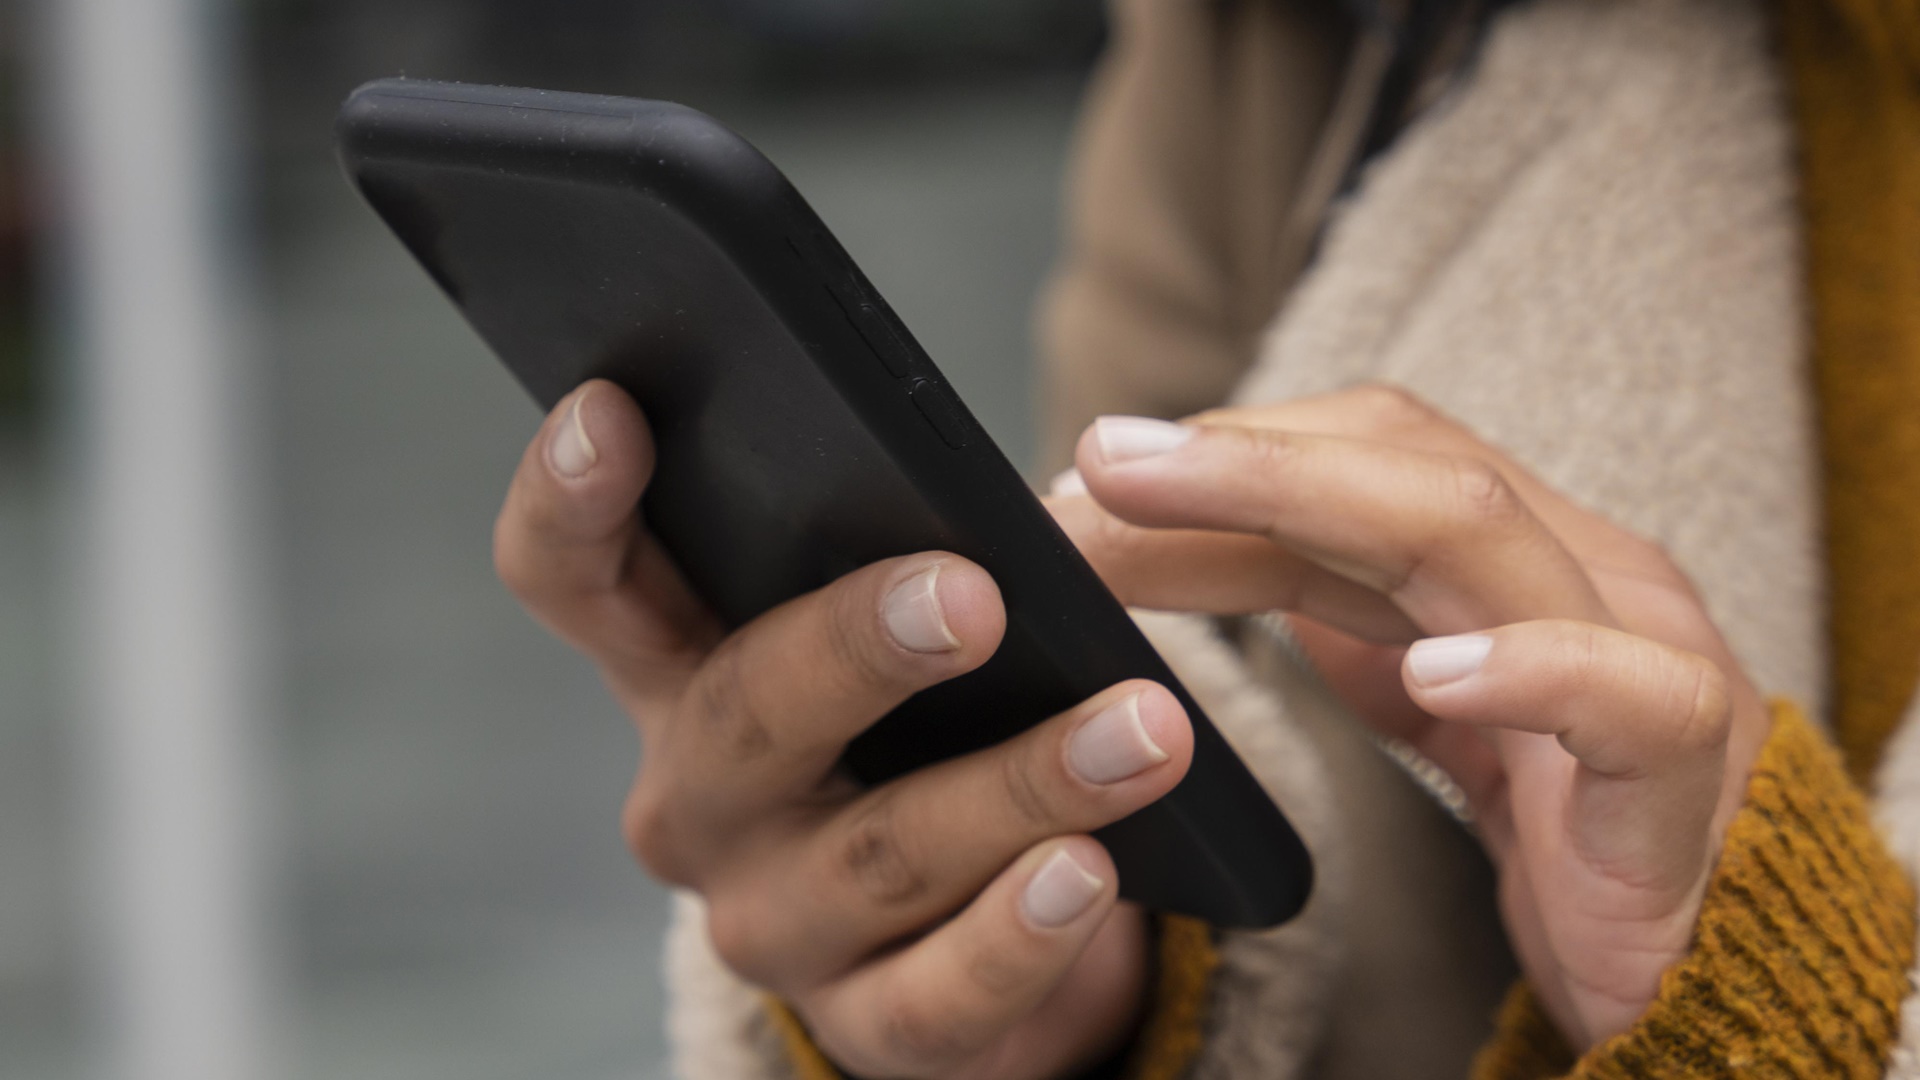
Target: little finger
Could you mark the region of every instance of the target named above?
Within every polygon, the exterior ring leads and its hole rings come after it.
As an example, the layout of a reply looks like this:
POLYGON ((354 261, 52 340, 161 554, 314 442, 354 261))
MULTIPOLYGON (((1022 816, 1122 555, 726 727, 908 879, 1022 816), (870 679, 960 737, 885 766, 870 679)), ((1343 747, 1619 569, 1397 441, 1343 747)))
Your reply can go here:
POLYGON ((999 1080, 1038 1080, 1086 1063, 1124 1025, 1136 1003, 1128 985, 1098 1004, 1113 1016, 1077 1015, 1055 1032, 1056 1038, 1026 1047, 1039 1053, 1008 1055, 1008 1035, 1040 1006, 1078 961, 1117 901, 1117 876, 1109 855, 1090 837, 1071 837, 1035 846, 995 880, 965 911, 921 940, 807 996, 801 1006, 825 1054, 856 1075, 913 1078, 992 1076, 999 1080))

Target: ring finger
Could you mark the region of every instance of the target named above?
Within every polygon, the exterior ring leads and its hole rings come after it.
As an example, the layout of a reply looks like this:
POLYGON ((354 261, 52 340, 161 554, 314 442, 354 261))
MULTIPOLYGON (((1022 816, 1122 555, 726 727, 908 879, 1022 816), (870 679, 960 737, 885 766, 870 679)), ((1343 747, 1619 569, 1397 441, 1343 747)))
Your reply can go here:
POLYGON ((734 860, 739 879, 723 872, 708 891, 711 930, 724 958, 743 976, 778 992, 835 977, 876 951, 963 906, 1021 851, 1046 838, 1090 831, 1119 820, 1166 794, 1183 776, 1191 760, 1192 732, 1176 699, 1156 683, 1124 683, 1000 746, 924 769, 866 795, 823 820, 767 829, 734 860))
POLYGON ((1081 964, 1090 941, 1111 925, 1117 879, 1110 858, 1090 837, 1068 837, 1028 850, 956 918, 915 943, 803 996, 802 1007, 822 1047, 835 1061, 859 1075, 906 1077, 956 1077, 1019 1080, 1070 1073, 1110 1047, 1086 1044, 1084 1034, 1125 1030, 1126 1013, 1138 1004, 1121 989, 1137 982, 1117 965, 1145 965, 1144 956, 1103 949, 1104 965, 1081 964), (1054 989, 1068 979, 1096 980, 1118 992, 1075 994, 1078 1016, 1048 1022, 1047 1003, 1054 989), (1115 1012, 1109 1023, 1087 1023, 1087 1009, 1115 1012), (1063 1031, 1084 1033, 1080 1041, 1060 1037, 1063 1031), (1015 1045, 1020 1034, 1035 1035, 1026 1046, 1015 1045))

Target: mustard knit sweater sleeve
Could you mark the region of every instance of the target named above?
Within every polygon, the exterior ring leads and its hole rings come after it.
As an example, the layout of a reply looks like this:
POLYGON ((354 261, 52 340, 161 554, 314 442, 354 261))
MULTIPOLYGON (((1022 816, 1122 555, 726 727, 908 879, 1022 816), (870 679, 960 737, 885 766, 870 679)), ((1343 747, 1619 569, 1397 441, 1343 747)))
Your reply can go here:
POLYGON ((1920 682, 1920 570, 1912 555, 1920 539, 1920 0, 1779 0, 1782 47, 1792 73, 1794 115, 1799 137, 1816 381, 1821 418, 1833 667, 1834 728, 1856 778, 1864 782, 1920 682))

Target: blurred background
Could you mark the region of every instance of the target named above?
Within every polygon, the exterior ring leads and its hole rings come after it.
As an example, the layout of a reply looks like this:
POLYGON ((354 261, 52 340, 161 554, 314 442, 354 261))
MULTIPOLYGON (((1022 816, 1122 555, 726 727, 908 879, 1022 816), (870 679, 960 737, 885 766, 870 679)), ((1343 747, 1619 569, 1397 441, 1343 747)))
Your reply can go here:
POLYGON ((673 98, 712 112, 759 144, 811 199, 1019 465, 1031 455, 1029 307, 1056 248, 1060 175, 1076 98, 1103 36, 1095 0, 45 0, 0 0, 0 1080, 263 1080, 267 1077, 556 1080, 664 1077, 658 946, 668 901, 629 864, 616 828, 636 741, 587 668, 521 616, 489 571, 489 526, 511 470, 539 416, 342 181, 328 143, 333 108, 361 80, 395 74, 673 98))

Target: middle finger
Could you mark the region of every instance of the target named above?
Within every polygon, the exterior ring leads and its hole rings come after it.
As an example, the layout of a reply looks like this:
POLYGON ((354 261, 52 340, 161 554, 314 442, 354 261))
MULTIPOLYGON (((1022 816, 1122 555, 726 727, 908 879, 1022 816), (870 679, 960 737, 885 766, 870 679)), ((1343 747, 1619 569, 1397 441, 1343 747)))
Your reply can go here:
POLYGON ((845 789, 835 767, 847 743, 912 694, 975 669, 995 653, 1006 623, 997 590, 985 570, 957 556, 932 553, 877 562, 772 610, 726 639, 693 673, 677 701, 664 710, 632 697, 643 740, 642 767, 624 811, 623 827, 636 856, 661 878, 699 887, 710 868, 722 865, 754 823, 845 789))

